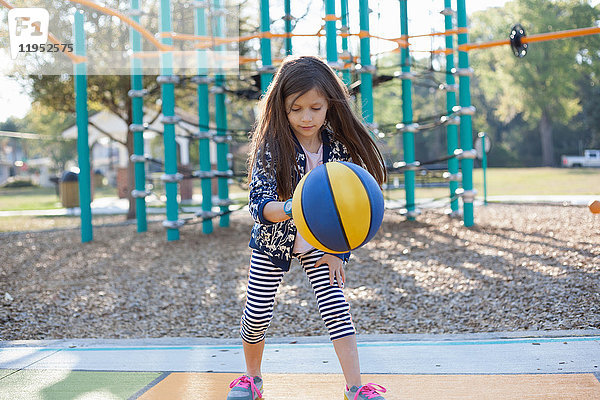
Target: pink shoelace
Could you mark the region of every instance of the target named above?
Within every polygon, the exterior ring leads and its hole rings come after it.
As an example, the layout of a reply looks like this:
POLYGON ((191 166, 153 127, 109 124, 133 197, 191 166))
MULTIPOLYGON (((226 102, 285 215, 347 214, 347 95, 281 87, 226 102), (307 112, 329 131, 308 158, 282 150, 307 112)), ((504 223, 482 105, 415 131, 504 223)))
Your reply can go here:
POLYGON ((378 392, 378 390, 384 393, 387 391, 385 388, 377 384, 371 383, 367 383, 359 388, 356 393, 354 397, 354 400, 358 400, 358 396, 362 393, 367 399, 372 399, 377 397, 381 395, 378 392), (375 386, 379 388, 377 390, 375 386))
POLYGON ((261 394, 259 390, 254 383, 253 379, 245 375, 243 375, 230 383, 230 388, 239 387, 246 388, 250 388, 253 396, 254 397, 255 393, 260 399, 261 395, 261 394))

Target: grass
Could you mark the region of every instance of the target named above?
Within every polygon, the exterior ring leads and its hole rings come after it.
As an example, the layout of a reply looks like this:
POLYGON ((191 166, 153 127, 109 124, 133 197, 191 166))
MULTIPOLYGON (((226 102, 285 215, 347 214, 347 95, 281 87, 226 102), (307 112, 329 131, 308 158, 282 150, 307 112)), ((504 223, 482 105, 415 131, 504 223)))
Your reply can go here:
MULTIPOLYGON (((574 169, 552 168, 488 168, 487 173, 487 196, 496 196, 511 195, 515 196, 530 195, 600 195, 600 169, 574 169)), ((449 196, 449 188, 416 188, 415 198, 437 198, 449 196)), ((473 184, 478 193, 479 198, 483 198, 483 169, 476 169, 473 173, 473 184)), ((386 193, 386 198, 400 199, 405 197, 403 189, 386 193)))
MULTIPOLYGON (((494 168, 487 171, 487 183, 488 195, 494 196, 499 195, 589 195, 600 194, 600 169, 584 168, 573 169, 563 168, 494 168)), ((476 169, 473 175, 474 185, 478 190, 483 194, 483 173, 481 169, 476 169)))
MULTIPOLYGON (((527 168, 492 168, 487 170, 487 182, 488 196, 507 195, 592 195, 596 194, 600 196, 600 169, 527 168)), ((63 208, 53 188, 16 188, 14 189, 0 189, 0 211, 6 211, 63 208)), ((50 229, 64 227, 78 227, 80 222, 79 217, 21 217, 0 217, 0 232, 50 229)), ((433 198, 443 198, 449 196, 449 190, 446 186, 442 188, 416 188, 416 199, 433 198)), ((483 173, 481 169, 476 169, 473 174, 474 186, 478 193, 478 198, 483 199, 483 173)), ((95 198, 116 196, 116 188, 104 187, 95 190, 95 198)), ((405 195, 403 190, 385 192, 386 198, 399 199, 404 199, 405 195)), ((244 191, 235 185, 230 185, 230 192, 233 196, 244 191)), ((124 216, 116 216, 109 218, 111 222, 124 220, 124 216)), ((108 222, 99 217, 94 217, 94 223, 108 222)), ((195 187, 195 193, 199 193, 200 189, 195 187)))
MULTIPOLYGON (((44 210, 62 208, 59 197, 57 196, 54 188, 30 187, 24 188, 0 188, 0 211, 44 210)), ((116 196, 116 189, 109 187, 103 187, 94 189, 94 196, 95 198, 116 196)))
MULTIPOLYGON (((600 169, 532 168, 490 168, 487 172, 487 188, 488 196, 507 195, 588 195, 599 194, 600 180, 600 169)), ((0 211, 40 210, 63 208, 53 188, 19 188, 9 189, 0 189, 0 211)), ((416 188, 416 198, 437 198, 449 195, 449 188, 416 188)), ((483 197, 483 173, 481 169, 475 169, 473 175, 474 188, 478 191, 479 197, 483 197)), ((94 198, 116 196, 116 189, 108 187, 96 188, 94 198)), ((395 198, 404 198, 404 190, 398 190, 386 193, 386 197, 395 198)), ((244 191, 236 185, 230 185, 230 194, 237 194, 244 191)), ((195 193, 199 193, 200 189, 195 186, 195 193)))
MULTIPOLYGON (((12 216, 10 217, 0 217, 0 232, 10 232, 35 231, 62 228, 78 228, 81 224, 80 216, 12 216)), ((94 216, 92 220, 93 225, 99 225, 126 222, 125 215, 119 215, 117 216, 94 216)))

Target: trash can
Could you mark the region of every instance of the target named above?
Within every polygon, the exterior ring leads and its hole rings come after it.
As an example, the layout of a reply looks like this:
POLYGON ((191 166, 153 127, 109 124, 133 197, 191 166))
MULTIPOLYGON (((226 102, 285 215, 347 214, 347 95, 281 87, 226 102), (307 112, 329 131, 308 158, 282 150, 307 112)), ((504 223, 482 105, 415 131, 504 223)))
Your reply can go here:
POLYGON ((92 187, 95 188, 99 188, 103 187, 104 183, 103 182, 104 176, 101 171, 97 170, 93 172, 93 183, 92 187))
POLYGON ((78 176, 76 173, 69 171, 65 171, 62 175, 60 181, 59 188, 61 202, 64 208, 69 208, 79 207, 79 199, 78 176))

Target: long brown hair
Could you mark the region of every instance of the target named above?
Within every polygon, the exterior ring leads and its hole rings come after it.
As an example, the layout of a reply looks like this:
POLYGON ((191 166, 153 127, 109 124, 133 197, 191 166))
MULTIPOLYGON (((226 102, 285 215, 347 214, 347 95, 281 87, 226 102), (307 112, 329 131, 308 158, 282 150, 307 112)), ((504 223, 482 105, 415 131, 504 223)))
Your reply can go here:
POLYGON ((293 170, 297 170, 294 134, 289 125, 285 100, 290 95, 300 96, 312 89, 316 90, 328 101, 326 119, 333 134, 333 139, 339 141, 346 147, 353 162, 367 169, 380 185, 386 180, 386 173, 383 158, 374 141, 365 127, 355 115, 350 106, 348 89, 331 68, 317 57, 309 56, 290 56, 285 59, 273 79, 266 93, 259 102, 259 112, 252 135, 249 162, 249 179, 251 179, 252 170, 260 153, 261 161, 265 165, 265 147, 272 155, 269 173, 275 173, 278 195, 281 201, 290 198, 297 183, 294 178, 293 170))

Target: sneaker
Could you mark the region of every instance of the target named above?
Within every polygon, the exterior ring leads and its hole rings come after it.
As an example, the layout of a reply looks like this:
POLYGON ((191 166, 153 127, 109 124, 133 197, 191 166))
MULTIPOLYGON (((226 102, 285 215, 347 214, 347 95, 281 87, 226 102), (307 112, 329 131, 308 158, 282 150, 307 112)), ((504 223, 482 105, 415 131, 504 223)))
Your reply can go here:
POLYGON ((381 396, 378 390, 384 393, 387 391, 384 387, 373 383, 368 383, 360 387, 354 386, 350 389, 346 386, 345 396, 344 400, 385 400, 383 396, 381 396), (377 387, 378 389, 374 388, 377 387))
POLYGON ((232 389, 227 396, 227 400, 261 400, 262 396, 263 380, 259 377, 252 378, 248 376, 244 375, 231 382, 230 387, 232 389))

